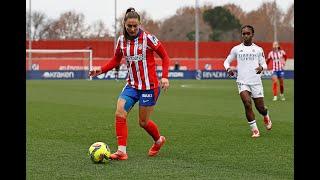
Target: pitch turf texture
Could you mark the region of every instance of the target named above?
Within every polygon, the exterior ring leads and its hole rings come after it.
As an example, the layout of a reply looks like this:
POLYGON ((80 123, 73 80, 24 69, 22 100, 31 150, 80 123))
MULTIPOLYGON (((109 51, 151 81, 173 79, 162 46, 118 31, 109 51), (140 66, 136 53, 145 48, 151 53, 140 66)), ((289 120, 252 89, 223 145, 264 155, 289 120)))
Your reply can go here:
POLYGON ((112 80, 106 81, 68 80, 27 80, 27 119, 26 123, 27 133, 27 148, 26 157, 27 179, 162 179, 293 179, 294 150, 293 143, 293 124, 294 116, 293 107, 294 103, 293 88, 294 80, 285 80, 286 101, 272 102, 271 80, 263 80, 265 93, 265 104, 270 110, 270 116, 273 122, 273 129, 268 133, 264 127, 262 117, 255 108, 254 110, 261 135, 258 139, 251 138, 251 133, 245 117, 243 105, 237 92, 237 88, 234 80, 171 80, 169 91, 161 93, 151 119, 156 122, 162 135, 166 136, 167 141, 157 157, 148 157, 147 153, 153 142, 151 137, 138 125, 138 103, 132 110, 128 118, 129 133, 127 151, 130 158, 126 161, 111 161, 105 164, 95 164, 91 162, 87 154, 89 146, 96 141, 102 141, 108 144, 113 152, 117 150, 114 122, 114 114, 117 98, 125 82, 121 81, 117 82, 112 80))

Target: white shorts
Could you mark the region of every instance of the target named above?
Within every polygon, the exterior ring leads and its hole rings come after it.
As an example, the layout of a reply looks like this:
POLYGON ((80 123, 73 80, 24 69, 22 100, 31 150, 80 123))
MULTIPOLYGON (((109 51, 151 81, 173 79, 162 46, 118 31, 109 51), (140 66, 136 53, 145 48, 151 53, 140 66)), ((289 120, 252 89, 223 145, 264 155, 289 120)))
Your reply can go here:
POLYGON ((251 92, 251 97, 255 98, 264 97, 263 86, 262 84, 250 85, 245 84, 241 83, 238 83, 237 81, 237 83, 239 94, 243 91, 247 90, 247 91, 251 92))

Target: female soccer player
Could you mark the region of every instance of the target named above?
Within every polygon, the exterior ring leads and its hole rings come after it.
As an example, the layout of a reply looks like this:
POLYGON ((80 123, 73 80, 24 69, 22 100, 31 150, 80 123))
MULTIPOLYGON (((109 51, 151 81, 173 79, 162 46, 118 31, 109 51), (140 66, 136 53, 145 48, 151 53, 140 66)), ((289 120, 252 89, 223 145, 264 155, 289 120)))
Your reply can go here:
POLYGON ((272 66, 273 73, 272 76, 272 86, 273 92, 274 98, 273 96, 273 101, 277 101, 278 98, 277 97, 278 91, 277 93, 278 87, 277 88, 278 82, 279 79, 280 87, 280 98, 283 102, 285 100, 284 93, 284 68, 287 58, 285 51, 281 49, 278 42, 273 42, 273 50, 269 52, 267 60, 267 63, 268 65, 271 59, 273 63, 272 66))
POLYGON ((90 71, 89 76, 95 76, 108 71, 119 65, 123 56, 125 57, 128 69, 127 83, 118 97, 117 106, 115 114, 115 121, 116 133, 118 145, 118 149, 115 153, 111 154, 111 159, 120 160, 126 160, 128 157, 126 150, 128 133, 127 122, 127 118, 128 114, 137 101, 139 101, 139 125, 153 138, 154 143, 149 150, 149 156, 156 156, 160 149, 164 144, 166 140, 165 137, 160 135, 158 128, 154 121, 151 120, 150 117, 160 93, 160 87, 166 91, 169 87, 168 73, 169 69, 169 58, 161 42, 153 35, 140 28, 140 15, 136 12, 134 8, 128 8, 123 21, 123 34, 118 39, 117 45, 114 57, 105 65, 101 68, 90 71), (159 83, 157 76, 154 55, 154 51, 162 58, 162 77, 159 83))
POLYGON ((268 67, 267 66, 265 61, 263 49, 252 42, 252 39, 254 35, 254 29, 251 25, 246 25, 241 28, 242 43, 232 48, 229 54, 224 62, 224 66, 229 75, 230 76, 234 76, 235 69, 230 67, 230 63, 236 58, 237 62, 237 84, 239 93, 244 106, 247 119, 252 132, 252 137, 256 138, 260 136, 260 133, 256 123, 255 115, 252 109, 252 105, 251 96, 253 100, 257 111, 264 117, 264 123, 267 130, 271 130, 272 126, 272 123, 268 114, 268 111, 264 105, 263 97, 264 97, 263 87, 261 79, 261 72, 268 67))

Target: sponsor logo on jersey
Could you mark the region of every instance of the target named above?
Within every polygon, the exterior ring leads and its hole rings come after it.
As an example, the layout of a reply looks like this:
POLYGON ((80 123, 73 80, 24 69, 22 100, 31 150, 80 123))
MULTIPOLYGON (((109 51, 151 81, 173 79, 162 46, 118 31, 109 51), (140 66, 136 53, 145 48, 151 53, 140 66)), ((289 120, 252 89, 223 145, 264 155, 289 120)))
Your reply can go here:
POLYGON ((159 40, 153 35, 148 35, 149 38, 154 45, 155 46, 159 45, 158 44, 158 42, 159 40))
POLYGON ((258 57, 258 55, 257 54, 253 54, 249 53, 251 54, 244 53, 242 54, 237 54, 237 58, 241 61, 251 60, 251 61, 258 57))
POLYGON ((124 57, 126 58, 126 61, 139 61, 143 60, 143 55, 141 54, 133 56, 128 56, 124 57))
POLYGON ((148 98, 152 97, 153 94, 142 94, 142 97, 148 98))

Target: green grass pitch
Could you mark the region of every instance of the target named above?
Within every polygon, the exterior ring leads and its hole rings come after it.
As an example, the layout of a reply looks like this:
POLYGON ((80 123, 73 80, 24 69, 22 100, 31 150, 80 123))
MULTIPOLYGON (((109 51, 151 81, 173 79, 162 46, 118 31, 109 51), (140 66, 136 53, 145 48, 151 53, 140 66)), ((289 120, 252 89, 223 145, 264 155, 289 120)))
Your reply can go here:
POLYGON ((286 101, 272 101, 272 95, 271 80, 263 80, 265 95, 265 105, 270 109, 270 116, 273 122, 273 129, 268 133, 264 127, 262 117, 254 107, 254 110, 258 126, 261 134, 260 138, 253 139, 246 120, 242 103, 238 94, 235 80, 170 80, 170 90, 161 93, 154 111, 151 117, 157 124, 162 135, 166 136, 167 141, 157 157, 148 157, 147 153, 153 142, 151 137, 139 126, 137 116, 138 105, 136 104, 129 115, 128 122, 129 133, 127 151, 130 158, 126 161, 112 161, 105 164, 93 164, 87 155, 89 146, 96 141, 102 141, 108 144, 112 151, 116 151, 117 147, 114 124, 114 114, 117 98, 125 83, 124 81, 52 80, 28 80, 26 84, 27 95, 26 144, 26 167, 27 179, 126 179, 252 179, 293 179, 294 171, 294 134, 293 130, 294 122, 294 103, 293 88, 294 80, 285 80, 286 101))

